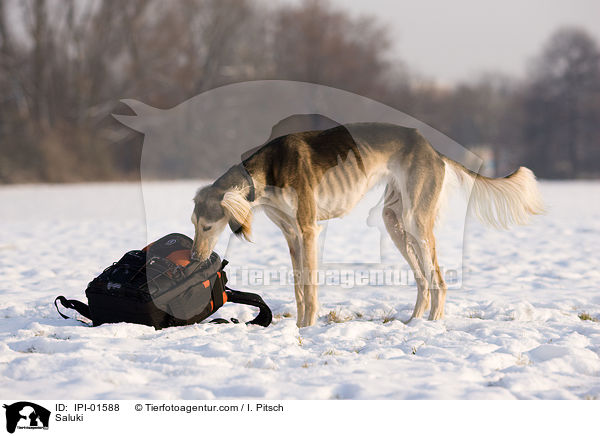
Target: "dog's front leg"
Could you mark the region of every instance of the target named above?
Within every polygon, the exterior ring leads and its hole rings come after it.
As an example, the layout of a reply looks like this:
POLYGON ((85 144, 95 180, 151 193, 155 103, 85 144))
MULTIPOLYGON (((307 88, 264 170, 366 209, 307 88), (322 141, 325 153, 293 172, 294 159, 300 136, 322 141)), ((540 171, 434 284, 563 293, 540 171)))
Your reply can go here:
POLYGON ((316 321, 319 307, 317 290, 318 260, 317 240, 320 230, 320 226, 315 222, 307 226, 301 226, 302 238, 302 262, 303 266, 302 273, 302 284, 304 291, 304 315, 302 322, 298 319, 298 324, 303 327, 314 325, 316 321))
POLYGON ((304 298, 304 289, 302 285, 302 244, 301 242, 302 238, 297 220, 291 218, 286 214, 282 212, 280 208, 270 207, 265 207, 264 211, 269 218, 279 227, 286 240, 289 249, 293 270, 293 277, 296 303, 297 307, 297 327, 303 326, 304 312, 305 307, 304 298))
POLYGON ((302 328, 303 324, 305 307, 304 292, 304 288, 302 285, 302 279, 301 275, 303 270, 302 265, 302 246, 300 242, 301 238, 296 234, 284 231, 284 234, 287 241, 293 269, 293 276, 296 302, 297 306, 297 326, 302 328))

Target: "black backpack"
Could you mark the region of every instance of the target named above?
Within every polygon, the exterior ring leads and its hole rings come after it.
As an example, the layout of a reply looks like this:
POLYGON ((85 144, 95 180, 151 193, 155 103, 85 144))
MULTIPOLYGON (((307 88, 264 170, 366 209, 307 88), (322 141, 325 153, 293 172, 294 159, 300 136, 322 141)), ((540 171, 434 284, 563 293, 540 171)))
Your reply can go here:
MULTIPOLYGON (((185 235, 174 233, 165 236, 141 250, 129 251, 117 262, 107 268, 97 277, 90 282, 85 292, 88 300, 88 305, 76 300, 70 300, 61 295, 57 297, 54 303, 59 314, 65 319, 69 317, 61 313, 57 303, 74 310, 92 321, 93 326, 109 323, 127 322, 147 325, 160 329, 167 327, 187 325, 200 322, 215 313, 226 301, 254 306, 260 309, 256 318, 246 323, 267 326, 272 322, 272 314, 269 308, 259 295, 233 290, 226 286, 227 277, 223 269, 228 263, 213 252, 207 260, 201 262, 190 260, 192 240, 185 235)), ((211 322, 226 323, 225 319, 216 319, 211 322)))

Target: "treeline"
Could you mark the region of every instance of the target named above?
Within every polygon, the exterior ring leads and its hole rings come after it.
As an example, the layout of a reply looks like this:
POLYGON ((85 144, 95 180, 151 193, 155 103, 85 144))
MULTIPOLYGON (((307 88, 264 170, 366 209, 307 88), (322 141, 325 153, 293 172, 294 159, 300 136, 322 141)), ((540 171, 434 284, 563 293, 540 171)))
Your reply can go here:
POLYGON ((379 100, 421 120, 468 147, 491 150, 499 174, 523 163, 545 178, 600 177, 600 51, 597 43, 588 33, 576 28, 559 29, 542 47, 525 81, 491 74, 481 76, 478 81, 447 88, 412 73, 410 67, 390 57, 391 41, 387 29, 370 17, 355 18, 325 2, 313 0, 276 6, 259 0, 181 0, 173 3, 156 0, 86 0, 0 0, 0 182, 120 180, 139 178, 139 161, 143 138, 109 116, 113 112, 128 113, 118 100, 131 97, 160 108, 169 108, 204 91, 225 84, 256 79, 283 79, 304 81, 336 87, 379 100))

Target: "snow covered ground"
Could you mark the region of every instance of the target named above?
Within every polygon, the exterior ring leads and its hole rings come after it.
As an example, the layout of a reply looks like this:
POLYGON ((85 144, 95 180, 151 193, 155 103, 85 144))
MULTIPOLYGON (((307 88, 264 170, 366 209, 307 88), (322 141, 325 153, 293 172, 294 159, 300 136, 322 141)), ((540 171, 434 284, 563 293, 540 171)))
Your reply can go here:
MULTIPOLYGON (((458 199, 451 202, 450 216, 438 229, 440 261, 446 270, 465 268, 461 287, 449 291, 444 321, 415 320, 407 326, 400 321, 409 318, 417 294, 411 277, 396 284, 366 285, 357 272, 378 270, 379 250, 378 218, 366 225, 369 210, 377 202, 378 192, 371 193, 348 218, 331 221, 326 232, 323 260, 334 274, 330 285, 320 287, 321 312, 316 326, 298 330, 295 325, 295 305, 291 285, 276 280, 265 283, 264 275, 288 270, 290 263, 285 244, 277 229, 261 213, 255 218, 254 245, 223 236, 216 250, 227 257, 236 287, 261 293, 276 314, 273 325, 265 329, 253 326, 201 324, 158 331, 146 326, 119 324, 90 328, 77 321, 60 319, 52 303, 56 295, 82 299, 88 281, 125 252, 146 245, 146 214, 139 184, 107 184, 7 186, 0 189, 0 397, 51 399, 207 399, 242 398, 297 399, 579 399, 600 397, 600 321, 600 267, 600 182, 542 182, 542 190, 549 214, 535 218, 530 226, 503 232, 486 228, 469 218, 464 229, 464 259, 462 237, 464 222, 458 199)), ((148 209, 152 209, 150 238, 177 231, 192 235, 190 220, 193 194, 199 182, 171 182, 145 184, 148 209), (152 207, 151 195, 168 203, 152 207)), ((407 271, 405 264, 385 239, 381 243, 383 264, 407 271)), ((250 308, 227 304, 217 315, 247 320, 254 314, 250 308)))

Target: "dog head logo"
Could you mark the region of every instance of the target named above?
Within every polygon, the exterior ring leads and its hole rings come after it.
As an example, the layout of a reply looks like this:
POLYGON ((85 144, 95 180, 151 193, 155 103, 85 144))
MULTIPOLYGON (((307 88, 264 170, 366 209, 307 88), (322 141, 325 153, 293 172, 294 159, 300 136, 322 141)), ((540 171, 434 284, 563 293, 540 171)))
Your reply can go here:
POLYGON ((22 429, 48 429, 49 425, 50 414, 51 412, 45 408, 34 403, 24 401, 11 404, 12 405, 4 405, 6 418, 6 428, 9 433, 14 433, 17 428, 22 429))

